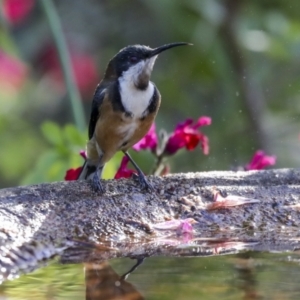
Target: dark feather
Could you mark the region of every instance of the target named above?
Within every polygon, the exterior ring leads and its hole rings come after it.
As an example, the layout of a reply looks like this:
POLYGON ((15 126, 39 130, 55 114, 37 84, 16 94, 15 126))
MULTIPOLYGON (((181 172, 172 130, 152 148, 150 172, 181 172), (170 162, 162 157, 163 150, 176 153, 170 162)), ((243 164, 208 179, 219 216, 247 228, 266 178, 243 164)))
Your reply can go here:
POLYGON ((114 111, 118 111, 127 113, 127 112, 126 112, 121 99, 119 82, 117 81, 116 81, 110 86, 109 93, 109 99, 111 100, 113 108, 114 111))
POLYGON ((114 82, 114 83, 107 81, 102 81, 97 87, 93 97, 91 113, 89 125, 89 138, 90 140, 93 136, 95 129, 97 121, 100 117, 100 108, 103 102, 106 93, 107 94, 108 94, 109 99, 111 99, 114 111, 118 111, 125 112, 125 109, 123 105, 121 100, 121 96, 119 92, 119 85, 118 81, 114 82), (106 89, 108 89, 104 92, 102 92, 106 89))
POLYGON ((160 94, 157 88, 154 84, 153 82, 154 87, 155 87, 153 95, 150 101, 149 105, 147 109, 146 114, 150 114, 156 112, 158 109, 159 104, 160 106, 160 94))
POLYGON ((92 103, 90 120, 89 125, 89 130, 88 135, 89 133, 89 138, 90 140, 93 136, 97 121, 100 116, 99 109, 99 108, 102 104, 104 98, 104 94, 106 93, 102 93, 103 91, 106 87, 106 86, 103 82, 98 85, 94 94, 92 103))

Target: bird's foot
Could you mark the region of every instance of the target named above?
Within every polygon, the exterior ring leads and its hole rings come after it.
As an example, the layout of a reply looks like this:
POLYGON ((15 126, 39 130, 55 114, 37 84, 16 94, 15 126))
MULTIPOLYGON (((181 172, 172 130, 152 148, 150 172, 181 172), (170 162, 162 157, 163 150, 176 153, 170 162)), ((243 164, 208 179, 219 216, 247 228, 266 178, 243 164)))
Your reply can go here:
POLYGON ((92 187, 94 191, 101 194, 105 193, 105 190, 102 185, 100 181, 99 175, 97 171, 93 174, 92 181, 92 187))
POLYGON ((143 173, 138 173, 138 176, 137 174, 133 174, 132 176, 134 180, 138 181, 138 182, 141 186, 144 189, 148 189, 150 191, 154 191, 154 188, 153 187, 148 181, 143 173))

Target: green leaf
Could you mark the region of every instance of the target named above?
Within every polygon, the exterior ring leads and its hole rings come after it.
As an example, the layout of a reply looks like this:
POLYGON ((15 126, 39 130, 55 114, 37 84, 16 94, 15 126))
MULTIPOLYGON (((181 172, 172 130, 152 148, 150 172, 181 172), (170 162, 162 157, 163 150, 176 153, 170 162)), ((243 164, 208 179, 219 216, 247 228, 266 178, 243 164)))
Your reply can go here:
POLYGON ((115 175, 120 165, 122 159, 124 155, 122 152, 119 152, 106 164, 105 165, 102 178, 103 177, 105 179, 109 179, 114 178, 115 175))
MULTIPOLYGON (((55 151, 51 150, 47 151, 42 155, 39 158, 36 165, 34 167, 26 176, 22 181, 22 184, 29 184, 45 182, 49 181, 48 172, 48 171, 54 163, 58 160, 59 160, 59 156, 55 151)), ((58 177, 57 180, 59 179, 58 177)))
POLYGON ((55 181, 60 180, 61 182, 64 178, 66 171, 69 169, 68 166, 67 162, 60 161, 58 160, 53 163, 47 171, 47 179, 50 181, 55 181))
POLYGON ((58 145, 62 145, 63 143, 63 136, 61 128, 56 124, 53 122, 47 121, 42 124, 41 129, 44 136, 50 143, 56 146, 58 145))
POLYGON ((70 145, 75 146, 73 145, 80 146, 83 148, 85 147, 87 136, 86 134, 79 131, 74 125, 70 124, 69 124, 65 126, 63 130, 63 135, 65 139, 66 140, 67 140, 70 145))

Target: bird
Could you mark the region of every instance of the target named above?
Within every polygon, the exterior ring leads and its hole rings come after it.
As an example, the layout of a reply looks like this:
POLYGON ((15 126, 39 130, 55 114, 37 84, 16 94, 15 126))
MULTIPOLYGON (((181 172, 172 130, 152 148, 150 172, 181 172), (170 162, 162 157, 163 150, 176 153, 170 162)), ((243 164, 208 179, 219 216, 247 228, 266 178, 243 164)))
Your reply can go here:
POLYGON ((92 101, 90 118, 88 130, 88 141, 86 147, 87 157, 80 174, 77 180, 86 179, 91 179, 93 189, 97 192, 103 193, 106 191, 100 181, 104 166, 118 151, 122 151, 129 159, 137 171, 137 178, 142 188, 150 190, 154 190, 152 186, 148 181, 142 171, 134 161, 128 152, 129 149, 146 135, 155 119, 161 103, 161 96, 157 87, 150 79, 151 74, 156 60, 160 53, 174 47, 192 44, 180 41, 176 43, 169 43, 153 49, 144 45, 131 45, 122 49, 109 61, 103 78, 96 88, 92 101))

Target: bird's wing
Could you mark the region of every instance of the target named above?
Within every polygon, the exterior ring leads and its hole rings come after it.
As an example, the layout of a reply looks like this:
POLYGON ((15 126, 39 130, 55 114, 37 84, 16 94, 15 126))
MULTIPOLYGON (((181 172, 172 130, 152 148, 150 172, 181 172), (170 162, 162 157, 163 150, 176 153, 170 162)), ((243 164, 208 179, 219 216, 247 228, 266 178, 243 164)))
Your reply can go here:
POLYGON ((96 89, 95 93, 94 94, 92 103, 90 119, 89 124, 89 128, 88 135, 89 133, 89 138, 90 140, 93 136, 97 121, 100 116, 100 114, 99 109, 102 104, 105 94, 106 85, 100 84, 99 84, 96 89))

